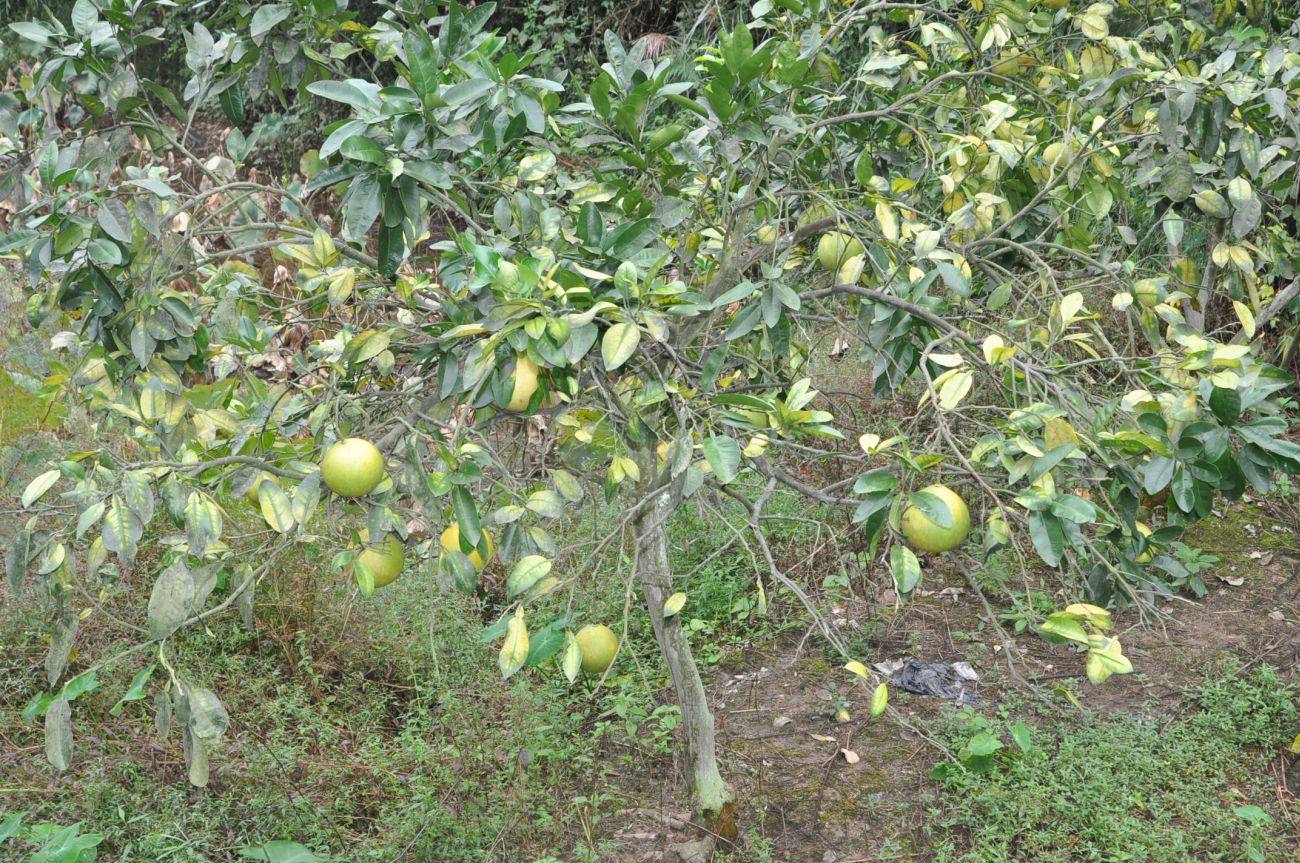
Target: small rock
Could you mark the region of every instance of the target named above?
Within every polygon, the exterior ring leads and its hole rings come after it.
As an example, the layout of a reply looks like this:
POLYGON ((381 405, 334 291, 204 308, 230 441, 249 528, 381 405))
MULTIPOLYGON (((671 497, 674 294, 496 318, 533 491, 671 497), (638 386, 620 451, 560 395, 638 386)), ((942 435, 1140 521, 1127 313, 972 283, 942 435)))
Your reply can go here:
POLYGON ((691 842, 678 843, 670 846, 669 851, 681 863, 708 863, 712 856, 715 844, 713 839, 709 837, 691 842))
POLYGON ((1269 613, 1268 616, 1271 619, 1278 621, 1285 621, 1285 616, 1282 611, 1278 610, 1274 610, 1269 613))
POLYGON ((793 722, 793 719, 787 716, 779 716, 774 719, 772 725, 777 728, 780 728, 793 722))

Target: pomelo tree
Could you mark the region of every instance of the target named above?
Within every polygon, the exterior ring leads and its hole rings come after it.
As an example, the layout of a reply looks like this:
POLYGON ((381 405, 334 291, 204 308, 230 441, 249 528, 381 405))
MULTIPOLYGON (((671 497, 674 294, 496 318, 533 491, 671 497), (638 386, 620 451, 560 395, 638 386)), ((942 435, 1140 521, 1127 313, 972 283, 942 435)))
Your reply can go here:
POLYGON ((180 728, 192 782, 202 785, 229 719, 218 697, 168 658, 173 633, 238 609, 251 621, 258 590, 285 551, 305 542, 340 549, 332 562, 368 595, 399 565, 452 591, 485 591, 484 567, 500 567, 506 613, 491 630, 503 676, 552 661, 572 680, 592 662, 573 633, 582 616, 554 604, 625 543, 682 712, 694 809, 716 833, 732 835, 732 793, 719 770, 706 692, 678 613, 691 590, 673 577, 667 527, 678 508, 696 501, 730 519, 764 565, 754 591, 803 604, 834 649, 845 645, 768 543, 765 508, 778 489, 845 512, 905 601, 922 583, 921 551, 988 556, 1055 571, 1075 603, 1038 624, 1046 637, 1079 644, 1094 683, 1131 668, 1110 628, 1110 608, 1151 613, 1153 597, 1199 585, 1162 546, 1215 504, 1300 470, 1280 395, 1294 379, 1266 361, 1265 324, 1289 318, 1298 289, 1293 219, 1296 40, 1242 18, 1228 29, 1171 11, 1090 4, 835 3, 761 0, 683 62, 606 36, 601 66, 583 83, 545 78, 490 29, 493 6, 398 2, 375 24, 360 24, 327 5, 267 4, 186 33, 187 83, 178 95, 136 75, 132 57, 150 44, 151 3, 79 0, 70 20, 13 24, 35 59, 17 100, 0 104, 0 153, 19 212, 0 249, 20 258, 32 285, 29 319, 67 321, 47 396, 83 402, 101 432, 123 435, 123 446, 69 454, 29 481, 21 502, 31 513, 5 554, 13 591, 34 590, 49 607, 52 636, 44 686, 28 710, 45 721, 48 760, 62 770, 72 761, 73 703, 107 664, 140 668, 123 700, 154 696, 160 730, 180 728), (269 98, 298 98, 336 116, 296 177, 250 180, 248 135, 232 126, 220 152, 198 152, 189 133, 199 113, 219 110, 237 124, 269 98), (138 598, 138 646, 67 673, 80 622, 108 594, 138 598), (610 529, 582 561, 564 558, 554 538, 568 507, 593 494, 614 506, 610 529), (845 353, 864 364, 876 402, 818 390, 829 364, 845 353), (326 485, 318 465, 330 446, 353 437, 378 447, 384 477, 364 457, 326 485), (249 494, 267 529, 232 537, 230 512, 249 494), (326 23, 298 42, 292 29, 313 13, 326 23), (1187 57, 1175 68, 1148 49, 1153 41, 1187 57), (886 398, 909 407, 903 419, 872 408, 886 398), (374 80, 342 76, 363 55, 374 80), (520 440, 546 443, 547 458, 532 458, 520 440))

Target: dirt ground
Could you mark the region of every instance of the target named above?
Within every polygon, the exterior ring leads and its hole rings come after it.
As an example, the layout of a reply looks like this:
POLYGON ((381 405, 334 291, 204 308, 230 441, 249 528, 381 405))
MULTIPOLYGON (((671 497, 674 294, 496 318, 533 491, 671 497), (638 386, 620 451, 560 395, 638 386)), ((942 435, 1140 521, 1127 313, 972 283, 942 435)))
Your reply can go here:
MULTIPOLYGON (((865 639, 875 652, 865 662, 912 656, 929 660, 969 661, 980 674, 979 693, 984 712, 1024 695, 1065 700, 1068 690, 1087 711, 1121 710, 1142 715, 1174 715, 1184 690, 1228 655, 1243 663, 1242 671, 1266 662, 1295 680, 1300 659, 1300 525, 1294 505, 1263 508, 1248 504, 1230 504, 1222 517, 1198 525, 1186 540, 1221 559, 1206 581, 1211 593, 1202 600, 1161 602, 1161 619, 1141 623, 1132 611, 1118 617, 1120 635, 1137 671, 1094 688, 1085 680, 1082 657, 1027 633, 1015 639, 1017 682, 1009 674, 999 633, 981 619, 981 607, 961 575, 939 561, 927 569, 928 595, 896 609, 892 592, 878 583, 871 598, 842 603, 830 621, 846 632, 868 631, 870 621, 886 621, 865 639)), ((751 828, 770 842, 770 859, 815 863, 846 863, 898 859, 928 859, 924 821, 937 784, 928 774, 942 755, 916 731, 889 717, 868 719, 869 690, 852 686, 852 677, 815 646, 815 635, 790 640, 774 653, 740 658, 728 671, 718 670, 710 683, 724 772, 738 793, 737 822, 742 839, 751 828), (853 720, 842 724, 833 721, 832 691, 847 694, 853 720)), ((683 807, 687 792, 680 764, 662 764, 647 770, 641 800, 658 798, 658 805, 627 810, 628 825, 619 834, 621 860, 677 861, 674 845, 700 837, 683 807)), ((907 725, 935 718, 950 705, 936 698, 890 695, 907 725)), ((1294 796, 1300 789, 1300 762, 1287 774, 1286 764, 1272 765, 1282 809, 1300 815, 1294 796)))

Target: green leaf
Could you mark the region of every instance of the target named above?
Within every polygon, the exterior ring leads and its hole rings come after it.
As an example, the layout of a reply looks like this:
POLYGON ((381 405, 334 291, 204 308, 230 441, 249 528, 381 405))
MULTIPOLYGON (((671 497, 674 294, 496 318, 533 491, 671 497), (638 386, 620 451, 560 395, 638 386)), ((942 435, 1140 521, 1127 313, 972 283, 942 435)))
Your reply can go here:
POLYGON ((1074 495, 1064 495, 1053 501, 1050 512, 1059 518, 1081 525, 1092 523, 1096 517, 1096 509, 1092 503, 1074 495))
POLYGON ((146 695, 145 689, 156 668, 156 663, 150 665, 136 674, 127 690, 110 711, 110 715, 115 717, 121 715, 126 704, 130 702, 144 699, 146 695))
POLYGON ((181 560, 162 570, 155 582, 148 605, 148 621, 151 638, 162 638, 168 636, 190 617, 193 602, 196 594, 194 580, 189 570, 181 560))
POLYGON ((442 102, 437 96, 440 70, 432 40, 427 31, 419 28, 408 28, 403 37, 409 73, 409 82, 428 111, 442 102))
POLYGON ((17 531, 5 554, 6 573, 11 589, 16 597, 21 597, 23 584, 27 571, 31 555, 31 543, 33 535, 31 530, 25 528, 17 531))
POLYGON ((882 682, 874 690, 871 702, 870 713, 872 717, 877 717, 884 713, 887 707, 888 701, 888 688, 887 684, 882 682))
POLYGON ((496 89, 496 85, 490 79, 479 78, 467 80, 452 86, 442 93, 442 99, 450 106, 455 107, 480 97, 496 89))
POLYGON ((918 559, 912 550, 902 545, 897 544, 892 547, 890 556, 891 562, 891 569, 894 580, 896 593, 901 597, 905 598, 911 594, 922 581, 922 572, 918 559))
POLYGON ((1218 387, 1214 387, 1209 398, 1209 405, 1216 418, 1225 425, 1232 425, 1240 417, 1242 409, 1242 402, 1241 397, 1237 390, 1218 387))
POLYGON ((23 508, 28 508, 49 490, 61 475, 60 470, 52 469, 41 474, 31 481, 22 493, 21 501, 23 508))
POLYGON ((111 240, 101 238, 91 239, 87 246, 87 254, 90 260, 104 267, 114 267, 122 264, 124 260, 119 246, 111 240))
POLYGON ((543 628, 531 638, 528 654, 525 663, 526 667, 535 667, 558 654, 565 644, 565 631, 558 621, 543 628))
POLYGON ((1048 472, 1054 468, 1063 460, 1078 450, 1078 445, 1072 442, 1054 447, 1046 452, 1043 456, 1036 458, 1025 479, 1031 483, 1035 482, 1048 472))
POLYGON ((249 34, 256 42, 278 24, 288 18, 292 11, 291 7, 286 4, 275 3, 259 5, 252 18, 249 28, 249 34))
POLYGON ((1051 567, 1059 566, 1064 552, 1064 533, 1056 516, 1044 511, 1031 511, 1028 519, 1031 539, 1041 558, 1051 567))
POLYGON ((1017 720, 1011 729, 1011 735, 1013 740, 1021 751, 1028 754, 1033 749, 1031 733, 1029 728, 1023 720, 1017 720))
POLYGON ((45 755, 50 764, 60 771, 67 770, 71 763, 73 751, 73 743, 70 702, 66 699, 60 697, 51 703, 45 715, 45 755))
POLYGON ((53 628, 50 647, 44 663, 48 684, 52 687, 57 683, 67 665, 79 627, 80 618, 77 614, 69 612, 62 615, 53 628))
POLYGON ((194 736, 204 741, 216 741, 225 733, 229 724, 229 717, 226 709, 218 697, 212 690, 201 687, 190 687, 187 695, 189 708, 188 728, 194 736))
POLYGON ((640 338, 640 332, 638 327, 633 323, 622 322, 614 325, 607 329, 602 339, 601 347, 604 364, 607 371, 613 371, 620 367, 634 355, 638 346, 640 338))
POLYGON ((469 490, 463 486, 458 486, 451 491, 450 495, 454 516, 458 526, 462 551, 467 547, 472 549, 478 545, 481 538, 481 527, 477 507, 469 490))
POLYGON ((897 477, 887 469, 872 471, 862 475, 855 482, 853 489, 854 493, 861 494, 889 491, 896 487, 898 483, 897 477))
POLYGON ((113 239, 121 243, 129 245, 132 240, 132 224, 129 212, 124 204, 115 198, 107 198, 99 202, 99 208, 97 212, 97 221, 101 228, 113 239))
POLYGON ((346 238, 355 241, 363 239, 379 216, 381 201, 381 190, 379 182, 375 177, 363 176, 354 180, 347 196, 347 205, 344 224, 346 238))
POLYGON ((363 135, 353 135, 343 141, 339 149, 340 154, 351 160, 365 162, 379 166, 385 165, 388 160, 388 155, 378 144, 363 135))
POLYGON ((239 850, 240 856, 250 860, 263 861, 267 863, 325 863, 325 859, 315 855, 304 846, 296 842, 285 840, 276 840, 254 846, 245 846, 239 850))
POLYGON ((723 484, 728 484, 736 478, 741 461, 742 454, 739 444, 732 438, 718 435, 714 435, 704 441, 702 447, 707 462, 716 479, 723 484))
POLYGON ((928 491, 920 490, 909 495, 909 503, 923 512, 927 519, 935 523, 939 527, 944 529, 951 528, 954 523, 954 517, 947 503, 940 497, 928 491))

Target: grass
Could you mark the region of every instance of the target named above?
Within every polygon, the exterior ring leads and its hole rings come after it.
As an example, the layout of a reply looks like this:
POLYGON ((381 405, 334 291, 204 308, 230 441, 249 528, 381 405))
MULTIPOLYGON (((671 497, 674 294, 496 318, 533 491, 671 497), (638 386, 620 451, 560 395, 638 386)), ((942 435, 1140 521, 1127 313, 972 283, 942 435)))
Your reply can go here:
MULTIPOLYGON (((1300 718, 1296 705, 1297 689, 1268 667, 1241 676, 1228 667, 1222 675, 1190 692, 1178 711, 1157 718, 1120 714, 1057 720, 1055 729, 1046 721, 1031 731, 1028 752, 1013 743, 1009 716, 988 723, 988 730, 1005 743, 985 773, 958 768, 947 770, 928 825, 937 863, 996 863, 1070 860, 1074 863, 1185 863, 1189 861, 1289 861, 1285 823, 1269 812, 1274 790, 1266 767, 1271 750, 1294 735, 1300 718)), ((955 751, 986 723, 968 714, 956 714, 943 723, 942 732, 955 751)))

